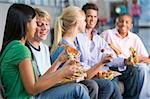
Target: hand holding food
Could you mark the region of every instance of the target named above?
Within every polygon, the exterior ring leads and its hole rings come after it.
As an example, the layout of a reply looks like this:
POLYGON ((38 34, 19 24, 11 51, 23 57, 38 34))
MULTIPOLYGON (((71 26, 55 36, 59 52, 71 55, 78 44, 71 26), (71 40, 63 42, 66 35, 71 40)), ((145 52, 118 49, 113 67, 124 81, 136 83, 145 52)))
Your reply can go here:
POLYGON ((58 60, 58 61, 62 63, 67 61, 68 59, 67 55, 65 51, 65 50, 59 55, 58 60))
POLYGON ((84 80, 84 79, 86 76, 86 74, 83 68, 83 66, 81 66, 79 62, 80 56, 80 52, 74 48, 71 47, 67 45, 64 46, 64 47, 66 51, 66 54, 69 60, 70 60, 69 65, 73 65, 69 67, 71 68, 70 69, 74 72, 73 75, 65 77, 63 81, 63 83, 73 81, 80 82, 78 81, 84 80))
POLYGON ((85 77, 87 76, 85 70, 84 72, 83 66, 82 66, 79 64, 72 64, 71 62, 70 66, 71 64, 70 69, 73 73, 73 75, 65 77, 63 81, 63 83, 67 82, 74 81, 78 82, 84 80, 85 77))
POLYGON ((102 49, 101 52, 102 53, 104 53, 102 55, 101 64, 105 64, 111 62, 113 58, 111 54, 107 52, 107 50, 106 49, 102 49))
POLYGON ((129 60, 131 64, 131 65, 135 66, 139 61, 136 51, 136 49, 131 47, 130 46, 130 50, 129 48, 131 54, 130 55, 129 60))
POLYGON ((116 47, 111 43, 108 44, 110 48, 112 48, 117 55, 117 56, 121 54, 122 54, 122 50, 117 48, 118 47, 116 47))

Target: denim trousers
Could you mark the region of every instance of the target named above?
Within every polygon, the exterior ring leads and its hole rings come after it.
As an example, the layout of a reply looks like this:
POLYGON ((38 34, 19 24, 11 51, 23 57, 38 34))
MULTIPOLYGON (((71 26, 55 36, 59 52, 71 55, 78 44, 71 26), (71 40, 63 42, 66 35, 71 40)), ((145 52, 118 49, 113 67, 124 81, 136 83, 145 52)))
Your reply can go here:
POLYGON ((41 93, 34 98, 36 99, 90 99, 90 98, 87 87, 85 85, 77 83, 66 83, 68 84, 64 84, 53 87, 41 93))
POLYGON ((127 66, 127 69, 124 71, 123 71, 121 76, 119 76, 119 80, 123 82, 124 84, 124 88, 123 99, 139 99, 140 90, 141 84, 139 83, 143 83, 138 81, 141 79, 141 82, 143 78, 141 74, 141 77, 140 74, 136 67, 131 66, 127 66))
POLYGON ((88 89, 90 97, 90 99, 98 99, 98 93, 99 87, 95 80, 84 80, 79 83, 81 83, 85 85, 88 89))
POLYGON ((139 99, 150 99, 150 86, 149 82, 150 78, 150 65, 144 64, 140 64, 137 66, 140 74, 140 79, 139 80, 140 82, 139 83, 141 87, 140 90, 141 88, 139 99))
POLYGON ((99 87, 99 97, 98 95, 99 98, 97 99, 122 99, 122 97, 121 93, 119 89, 116 85, 116 84, 113 83, 113 81, 105 79, 95 79, 95 80, 97 83, 99 87))
POLYGON ((122 73, 122 75, 118 76, 119 81, 123 82, 124 86, 124 93, 122 94, 123 98, 124 99, 139 99, 140 90, 141 86, 143 79, 142 81, 143 77, 143 73, 141 72, 140 74, 138 69, 137 67, 129 66, 131 65, 127 66, 126 70, 124 71, 118 71, 118 68, 114 67, 111 67, 111 69, 122 73))

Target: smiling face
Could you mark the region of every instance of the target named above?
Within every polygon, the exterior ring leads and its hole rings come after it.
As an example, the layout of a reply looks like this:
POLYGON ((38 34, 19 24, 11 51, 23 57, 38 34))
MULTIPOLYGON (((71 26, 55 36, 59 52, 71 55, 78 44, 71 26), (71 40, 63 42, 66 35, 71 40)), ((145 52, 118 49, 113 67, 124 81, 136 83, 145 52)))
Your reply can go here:
POLYGON ((36 21, 36 17, 34 18, 29 22, 27 24, 27 34, 26 35, 28 39, 30 39, 34 37, 36 30, 37 26, 36 21))
POLYGON ((92 28, 92 29, 96 26, 98 17, 98 12, 96 10, 90 9, 86 11, 86 21, 87 25, 86 23, 86 28, 89 28, 87 29, 92 28))
POLYGON ((120 16, 116 25, 117 25, 117 30, 118 28, 119 33, 125 34, 129 33, 127 32, 130 31, 132 27, 132 17, 131 17, 128 15, 122 15, 124 16, 120 16))
POLYGON ((37 41, 41 41, 46 40, 50 29, 50 22, 48 20, 44 19, 40 18, 42 19, 38 19, 37 22, 37 29, 34 37, 37 41))

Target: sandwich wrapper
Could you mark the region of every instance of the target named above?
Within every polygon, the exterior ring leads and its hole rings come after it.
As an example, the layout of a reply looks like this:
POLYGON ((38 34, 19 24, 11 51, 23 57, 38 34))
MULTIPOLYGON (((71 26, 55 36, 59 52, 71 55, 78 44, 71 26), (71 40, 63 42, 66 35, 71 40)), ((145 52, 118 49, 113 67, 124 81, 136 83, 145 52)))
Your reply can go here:
MULTIPOLYGON (((79 82, 85 79, 86 75, 87 76, 85 71, 82 65, 81 67, 80 65, 79 69, 80 70, 76 72, 72 75, 74 76, 69 77, 65 77, 63 81, 61 82, 65 83, 75 81, 75 82, 79 82)), ((79 51, 72 47, 65 45, 66 49, 66 53, 68 57, 71 61, 70 64, 78 64, 79 63, 80 53, 79 51)))

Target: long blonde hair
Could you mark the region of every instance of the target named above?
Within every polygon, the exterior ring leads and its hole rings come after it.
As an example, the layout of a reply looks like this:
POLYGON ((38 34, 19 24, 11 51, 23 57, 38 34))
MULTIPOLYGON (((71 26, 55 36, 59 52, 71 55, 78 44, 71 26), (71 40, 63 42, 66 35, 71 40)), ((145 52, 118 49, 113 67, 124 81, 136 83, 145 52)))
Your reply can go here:
POLYGON ((82 19, 80 18, 84 16, 85 18, 85 13, 78 7, 74 6, 70 6, 66 8, 65 8, 62 14, 58 17, 55 25, 54 38, 54 43, 51 50, 51 53, 53 53, 56 49, 58 45, 61 40, 64 33, 70 28, 72 27, 70 26, 73 26, 77 20, 82 19))

